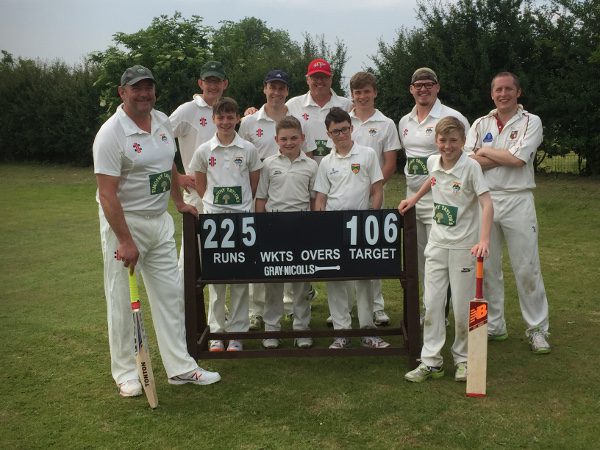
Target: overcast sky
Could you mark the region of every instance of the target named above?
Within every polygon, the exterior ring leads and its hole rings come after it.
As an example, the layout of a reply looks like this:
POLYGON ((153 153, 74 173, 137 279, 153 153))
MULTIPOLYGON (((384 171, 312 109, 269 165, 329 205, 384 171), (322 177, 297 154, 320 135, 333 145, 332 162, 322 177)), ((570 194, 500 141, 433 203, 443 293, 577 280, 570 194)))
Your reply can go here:
POLYGON ((287 30, 292 38, 298 42, 303 40, 302 33, 324 34, 327 41, 334 43, 337 37, 344 41, 348 47, 350 59, 346 66, 345 75, 349 76, 371 63, 368 56, 376 54, 378 39, 391 45, 401 27, 412 28, 416 26, 416 0, 183 0, 147 0, 142 2, 106 0, 0 0, 0 49, 6 50, 16 56, 48 60, 59 58, 70 64, 82 61, 83 57, 93 51, 106 49, 112 42, 112 35, 117 32, 131 33, 147 27, 154 17, 164 14, 171 16, 178 10, 188 19, 194 14, 204 17, 204 25, 218 26, 220 20, 238 21, 243 18, 252 16, 264 20, 269 28, 287 30))

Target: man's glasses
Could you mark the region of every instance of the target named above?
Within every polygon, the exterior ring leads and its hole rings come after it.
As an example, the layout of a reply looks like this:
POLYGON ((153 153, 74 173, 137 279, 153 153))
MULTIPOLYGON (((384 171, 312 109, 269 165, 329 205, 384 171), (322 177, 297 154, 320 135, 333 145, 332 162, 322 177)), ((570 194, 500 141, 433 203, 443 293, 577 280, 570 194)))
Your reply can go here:
POLYGON ((412 86, 417 90, 423 89, 430 90, 438 83, 432 82, 424 82, 422 83, 413 83, 412 86))
POLYGON ((335 136, 340 136, 341 134, 345 135, 349 133, 351 129, 351 127, 347 127, 346 125, 346 127, 335 129, 330 130, 330 133, 335 136))

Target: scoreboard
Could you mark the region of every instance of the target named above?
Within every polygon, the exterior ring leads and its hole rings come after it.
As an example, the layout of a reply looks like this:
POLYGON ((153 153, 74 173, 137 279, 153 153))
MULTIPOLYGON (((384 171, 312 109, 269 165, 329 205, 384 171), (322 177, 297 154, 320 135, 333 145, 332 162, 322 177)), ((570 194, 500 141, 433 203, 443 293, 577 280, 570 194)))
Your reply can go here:
POLYGON ((197 223, 200 246, 201 277, 203 282, 211 283, 288 281, 312 279, 322 280, 399 278, 402 268, 402 218, 396 209, 378 210, 319 211, 305 212, 244 213, 201 214, 197 223))

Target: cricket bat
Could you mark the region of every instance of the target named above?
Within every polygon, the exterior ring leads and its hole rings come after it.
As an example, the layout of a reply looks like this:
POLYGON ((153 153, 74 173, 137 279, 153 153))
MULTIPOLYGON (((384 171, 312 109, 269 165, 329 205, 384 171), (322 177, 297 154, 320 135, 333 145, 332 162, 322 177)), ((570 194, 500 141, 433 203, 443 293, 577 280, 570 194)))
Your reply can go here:
POLYGON ((134 329, 135 350, 137 371, 150 407, 154 409, 158 406, 158 401, 155 382, 153 373, 149 351, 147 344, 147 338, 143 322, 138 286, 135 274, 133 270, 129 270, 129 277, 130 297, 134 329))
POLYGON ((469 308, 468 331, 468 350, 466 396, 471 397, 486 397, 487 356, 487 350, 488 338, 487 334, 488 324, 488 303, 483 297, 483 257, 478 257, 476 268, 476 294, 474 299, 470 301, 469 308))

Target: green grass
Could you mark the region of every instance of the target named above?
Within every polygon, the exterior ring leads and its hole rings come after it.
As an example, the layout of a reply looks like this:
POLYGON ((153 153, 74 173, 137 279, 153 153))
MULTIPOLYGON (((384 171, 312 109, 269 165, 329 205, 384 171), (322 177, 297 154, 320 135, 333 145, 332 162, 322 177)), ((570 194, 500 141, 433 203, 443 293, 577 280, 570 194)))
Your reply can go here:
MULTIPOLYGON (((600 190, 599 180, 564 176, 539 176, 536 193, 543 272, 551 308, 552 354, 536 357, 528 349, 510 270, 506 259, 508 341, 490 344, 488 396, 483 399, 466 399, 463 384, 454 383, 449 366, 445 378, 416 385, 405 382, 406 357, 230 360, 204 361, 203 366, 220 371, 223 382, 208 387, 168 386, 147 315, 160 403, 158 410, 150 411, 144 398, 120 399, 110 375, 94 177, 91 170, 59 167, 4 165, 0 167, 0 189, 2 266, 0 304, 0 448, 101 448, 318 449, 461 448, 595 448, 600 407, 597 340, 600 323, 598 262, 599 256, 600 190)), ((384 293, 394 320, 400 320, 400 293, 397 284, 386 280, 384 293)), ((386 190, 386 203, 392 207, 404 193, 403 178, 398 174, 386 190)), ((314 307, 315 323, 323 327, 327 312, 323 286, 319 285, 321 294, 314 307)))

